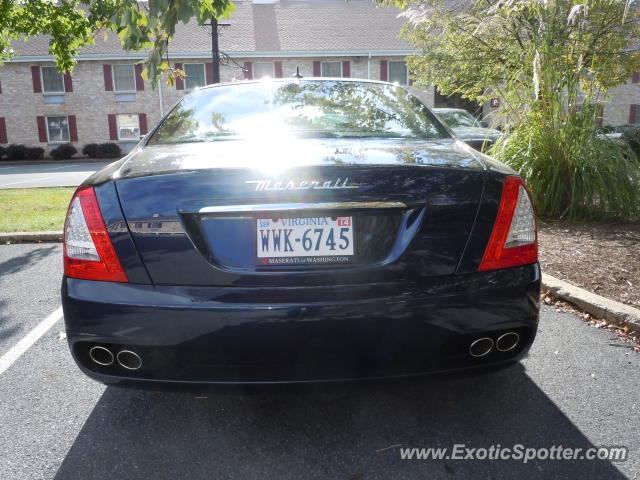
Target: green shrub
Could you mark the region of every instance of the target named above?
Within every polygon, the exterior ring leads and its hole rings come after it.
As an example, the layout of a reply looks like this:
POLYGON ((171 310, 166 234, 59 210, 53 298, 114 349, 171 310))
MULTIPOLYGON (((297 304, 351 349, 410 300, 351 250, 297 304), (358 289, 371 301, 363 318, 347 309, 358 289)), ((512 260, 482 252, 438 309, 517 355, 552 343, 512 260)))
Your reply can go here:
POLYGON ((32 160, 42 159, 44 156, 44 149, 40 147, 30 147, 26 149, 26 158, 32 160))
POLYGON ((640 164, 626 144, 598 135, 594 126, 594 115, 592 109, 583 107, 580 113, 567 116, 549 127, 545 123, 542 115, 534 110, 525 122, 498 141, 490 151, 495 157, 510 166, 522 176, 530 190, 539 216, 573 221, 612 218, 636 219, 640 214, 640 164))
POLYGON ((90 143, 92 144, 87 144, 83 147, 82 152, 82 154, 90 158, 96 158, 97 154, 97 152, 98 144, 94 143, 90 143))
POLYGON ((73 145, 69 144, 62 144, 55 148, 56 149, 51 150, 50 154, 54 159, 58 160, 65 159, 69 159, 77 153, 77 149, 73 145))
POLYGON ((3 158, 6 153, 6 148, 1 145, 0 146, 0 161, 3 158))
POLYGON ((640 128, 631 128, 633 129, 628 129, 623 132, 621 136, 621 139, 626 142, 633 151, 638 159, 640 159, 640 128))
POLYGON ((120 147, 114 143, 104 143, 97 145, 96 158, 116 158, 121 156, 122 154, 120 147))
POLYGON ((26 157, 27 147, 21 144, 10 144, 6 149, 6 155, 8 160, 24 160, 26 157))
POLYGON ((122 154, 120 147, 115 143, 106 142, 108 143, 96 144, 88 144, 83 147, 82 153, 90 158, 113 158, 120 157, 122 154))

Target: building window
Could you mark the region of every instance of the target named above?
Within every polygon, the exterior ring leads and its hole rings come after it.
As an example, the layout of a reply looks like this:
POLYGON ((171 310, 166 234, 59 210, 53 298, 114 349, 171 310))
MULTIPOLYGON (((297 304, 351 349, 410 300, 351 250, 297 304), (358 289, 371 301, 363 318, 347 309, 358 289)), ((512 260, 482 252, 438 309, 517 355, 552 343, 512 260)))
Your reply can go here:
POLYGON ((190 90, 201 87, 206 85, 205 74, 205 65, 201 63, 197 64, 184 64, 184 70, 186 74, 185 82, 185 86, 186 90, 190 90))
POLYGON ((123 141, 138 141, 140 138, 139 114, 120 114, 116 116, 118 140, 123 141))
POLYGON ((68 120, 68 116, 48 116, 46 118, 48 139, 49 143, 60 142, 69 142, 70 140, 68 120))
POLYGON ((342 77, 342 62, 338 61, 331 61, 329 62, 321 62, 321 77, 342 77))
POLYGON ((63 94, 65 91, 63 77, 63 75, 57 71, 55 67, 42 66, 41 68, 42 84, 43 92, 46 93, 63 94))
POLYGON ((113 65, 113 70, 114 90, 117 92, 136 92, 135 74, 134 65, 113 65))
POLYGON ((274 66, 273 62, 255 62, 253 65, 253 78, 258 79, 265 77, 274 77, 274 66))
POLYGON ((400 85, 408 85, 408 71, 407 67, 406 62, 402 61, 388 61, 388 81, 392 83, 397 83, 400 85))

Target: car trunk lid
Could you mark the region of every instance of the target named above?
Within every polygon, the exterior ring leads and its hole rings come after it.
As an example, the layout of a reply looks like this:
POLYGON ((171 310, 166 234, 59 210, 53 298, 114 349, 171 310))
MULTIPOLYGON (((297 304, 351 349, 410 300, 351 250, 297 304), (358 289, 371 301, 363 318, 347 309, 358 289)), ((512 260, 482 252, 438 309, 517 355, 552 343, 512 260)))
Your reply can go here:
MULTIPOLYGON (((154 283, 176 285, 249 286, 291 286, 403 281, 454 273, 470 233, 482 193, 484 166, 465 146, 448 140, 437 142, 397 141, 319 141, 307 139, 296 145, 256 152, 255 146, 243 142, 147 147, 136 153, 118 172, 116 184, 124 213, 135 243, 154 283), (260 251, 262 226, 273 233, 267 235, 273 253, 274 232, 280 228, 290 229, 291 222, 309 224, 325 221, 334 226, 324 231, 325 239, 333 227, 336 241, 341 231, 338 222, 350 223, 345 234, 354 250, 344 250, 346 261, 328 260, 329 255, 317 262, 298 250, 296 258, 307 258, 303 263, 267 262, 260 251), (259 161, 251 160, 250 155, 259 156, 259 161)), ((304 225, 290 235, 303 237, 307 229, 304 225)), ((290 258, 280 255, 268 258, 290 258)))

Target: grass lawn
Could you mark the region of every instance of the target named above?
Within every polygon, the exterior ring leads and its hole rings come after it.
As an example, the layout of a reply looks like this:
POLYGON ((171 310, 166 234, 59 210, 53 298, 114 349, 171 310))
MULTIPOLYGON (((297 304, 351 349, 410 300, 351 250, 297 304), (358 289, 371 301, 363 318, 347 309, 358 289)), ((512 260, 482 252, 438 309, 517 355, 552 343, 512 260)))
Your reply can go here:
POLYGON ((75 188, 71 187, 55 187, 51 188, 0 189, 0 232, 62 231, 67 207, 75 188))

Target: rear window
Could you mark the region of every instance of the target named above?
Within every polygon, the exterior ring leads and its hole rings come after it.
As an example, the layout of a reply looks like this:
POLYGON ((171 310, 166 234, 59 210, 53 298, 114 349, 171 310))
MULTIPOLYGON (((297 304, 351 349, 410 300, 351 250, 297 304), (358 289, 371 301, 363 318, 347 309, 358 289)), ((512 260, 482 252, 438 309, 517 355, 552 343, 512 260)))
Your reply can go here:
POLYGON ((430 112, 417 98, 398 86, 363 82, 341 81, 307 81, 273 82, 267 81, 232 85, 198 90, 186 96, 163 121, 149 140, 149 144, 169 144, 195 142, 207 142, 240 139, 273 139, 291 137, 340 138, 395 138, 430 139, 449 138, 448 134, 430 112))

